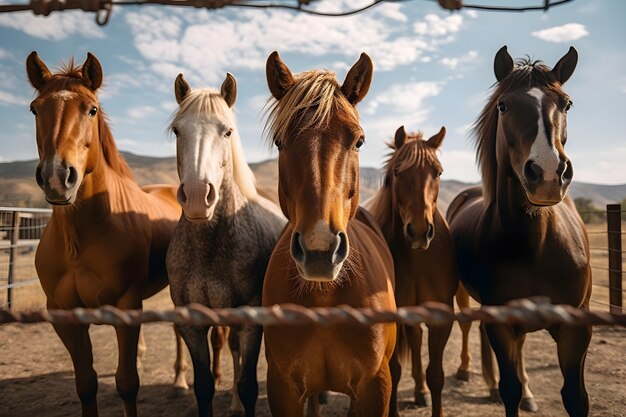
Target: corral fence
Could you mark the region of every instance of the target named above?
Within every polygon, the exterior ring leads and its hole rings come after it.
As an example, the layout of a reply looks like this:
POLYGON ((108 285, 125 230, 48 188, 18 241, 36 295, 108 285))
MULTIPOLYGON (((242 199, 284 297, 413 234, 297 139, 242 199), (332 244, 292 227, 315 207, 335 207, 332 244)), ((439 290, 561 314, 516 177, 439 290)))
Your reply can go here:
MULTIPOLYGON (((45 297, 39 283, 34 266, 34 254, 43 230, 51 215, 51 209, 39 209, 0 207, 0 308, 7 310, 24 310, 44 307, 45 297)), ((606 311, 616 314, 623 314, 624 277, 622 240, 625 234, 622 224, 626 212, 620 204, 609 204, 601 214, 607 220, 588 226, 594 281, 593 295, 591 301, 591 310, 606 311)))

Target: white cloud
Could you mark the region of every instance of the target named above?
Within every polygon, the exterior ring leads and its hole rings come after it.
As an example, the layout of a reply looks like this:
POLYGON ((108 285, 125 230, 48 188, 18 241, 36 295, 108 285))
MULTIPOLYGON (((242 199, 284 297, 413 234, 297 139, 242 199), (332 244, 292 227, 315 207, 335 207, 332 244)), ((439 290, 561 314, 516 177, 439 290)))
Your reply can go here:
POLYGON ((423 102, 426 98, 439 95, 444 82, 422 81, 405 84, 397 84, 390 87, 383 93, 379 94, 368 100, 368 105, 364 111, 369 114, 375 114, 381 108, 390 109, 393 111, 407 113, 416 113, 423 109, 423 102))
POLYGON ((139 106, 131 108, 126 115, 132 119, 142 119, 148 117, 152 115, 158 111, 158 109, 152 106, 147 105, 143 106, 139 106))
POLYGON ((105 38, 104 31, 95 22, 93 18, 89 18, 83 11, 65 11, 63 12, 54 12, 49 16, 36 16, 30 13, 15 13, 0 15, 0 26, 12 28, 23 32, 34 37, 47 40, 59 40, 64 39, 72 35, 78 35, 87 38, 105 38))
MULTIPOLYGON (((294 53, 321 56, 327 61, 323 64, 336 69, 344 68, 338 62, 348 58, 351 65, 362 51, 367 51, 375 63, 377 71, 385 71, 423 59, 443 44, 452 41, 461 28, 463 20, 461 15, 442 17, 432 14, 415 24, 413 32, 405 26, 396 24, 407 20, 399 4, 386 4, 367 13, 346 18, 339 24, 334 19, 326 19, 282 11, 246 11, 211 13, 204 11, 175 10, 166 12, 155 8, 146 8, 139 12, 127 12, 125 16, 133 34, 135 45, 143 57, 148 60, 150 69, 162 76, 173 79, 182 69, 190 82, 213 85, 221 81, 226 70, 263 70, 267 55, 276 48, 282 53, 294 53)), ((346 9, 354 6, 354 1, 333 2, 332 9, 346 9)), ((330 2, 322 2, 328 8, 330 2)))
POLYGON ((443 178, 448 179, 452 178, 457 179, 461 179, 465 182, 475 182, 480 181, 480 175, 476 166, 475 157, 475 152, 467 150, 446 150, 445 138, 444 141, 444 145, 439 158, 444 169, 443 178))
POLYGON ((4 48, 0 48, 0 60, 3 60, 9 57, 10 56, 9 52, 5 49, 4 48))
POLYGON ((475 50, 470 50, 465 54, 459 57, 454 58, 446 57, 442 58, 440 61, 441 64, 453 70, 458 68, 459 64, 466 65, 476 61, 478 57, 478 52, 475 50))
POLYGON ((29 101, 27 98, 15 95, 11 93, 6 91, 0 90, 0 105, 28 105, 29 101))
POLYGON ((589 34, 584 25, 577 23, 569 23, 561 26, 557 26, 530 33, 533 36, 546 41, 560 43, 570 42, 586 36, 589 34))
POLYGON ((465 124, 454 129, 454 132, 462 136, 467 136, 471 133, 471 129, 473 125, 473 123, 467 123, 469 124, 465 124))
POLYGON ((478 12, 474 10, 468 10, 464 13, 469 17, 473 19, 477 18, 478 16, 478 12))

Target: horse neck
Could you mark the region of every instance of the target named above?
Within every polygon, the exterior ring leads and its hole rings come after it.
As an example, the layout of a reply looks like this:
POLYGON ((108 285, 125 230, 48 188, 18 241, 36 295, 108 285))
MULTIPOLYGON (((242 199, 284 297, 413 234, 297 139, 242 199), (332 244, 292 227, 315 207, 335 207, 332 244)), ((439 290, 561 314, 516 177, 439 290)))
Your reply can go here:
POLYGON ((398 240, 403 241, 402 221, 397 210, 395 208, 392 193, 389 189, 381 189, 376 202, 377 207, 373 207, 376 211, 374 215, 377 221, 380 226, 386 241, 390 243, 398 240))

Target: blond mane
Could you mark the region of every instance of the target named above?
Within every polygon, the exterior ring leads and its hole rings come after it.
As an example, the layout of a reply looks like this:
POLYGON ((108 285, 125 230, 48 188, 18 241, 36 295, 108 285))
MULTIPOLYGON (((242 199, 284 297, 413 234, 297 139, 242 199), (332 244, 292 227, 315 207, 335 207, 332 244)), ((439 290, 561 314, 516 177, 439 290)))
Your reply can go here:
POLYGON ((285 143, 289 136, 288 132, 295 127, 297 129, 296 134, 308 129, 323 129, 328 126, 333 116, 358 124, 358 113, 345 97, 337 81, 335 73, 327 70, 311 70, 294 75, 295 83, 280 100, 270 98, 266 125, 264 131, 268 133, 267 137, 271 140, 270 145, 277 142, 285 143))
MULTIPOLYGON (((219 91, 209 88, 192 90, 181 103, 179 108, 172 117, 171 121, 167 129, 171 131, 175 124, 183 117, 189 114, 197 115, 204 114, 220 114, 228 119, 232 126, 236 126, 236 118, 232 109, 227 105, 219 91)), ((259 198, 256 187, 256 180, 254 174, 247 163, 245 159, 238 130, 235 129, 230 138, 234 182, 239 186, 242 193, 247 199, 257 201, 259 198)))

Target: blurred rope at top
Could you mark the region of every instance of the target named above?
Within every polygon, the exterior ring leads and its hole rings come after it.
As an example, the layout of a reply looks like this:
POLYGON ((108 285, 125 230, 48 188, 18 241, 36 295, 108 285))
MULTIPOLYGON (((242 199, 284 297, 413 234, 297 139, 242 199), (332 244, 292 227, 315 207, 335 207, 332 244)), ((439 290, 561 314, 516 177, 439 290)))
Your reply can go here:
MULTIPOLYGON (((160 5, 215 9, 230 7, 264 9, 282 9, 305 13, 318 16, 331 17, 342 17, 357 14, 385 2, 392 3, 408 2, 413 0, 376 0, 362 7, 336 12, 326 12, 307 7, 312 3, 321 1, 319 0, 288 0, 284 1, 234 0, 31 0, 25 4, 0 4, 0 13, 31 11, 36 15, 48 16, 51 12, 74 9, 92 12, 96 12, 96 22, 100 25, 106 25, 109 20, 113 6, 148 5, 160 5)), ((568 3, 574 0, 543 0, 543 4, 538 6, 495 6, 468 4, 464 4, 463 0, 426 0, 430 2, 436 2, 444 9, 452 11, 463 9, 461 8, 488 11, 518 12, 531 11, 547 11, 552 7, 568 3)))

